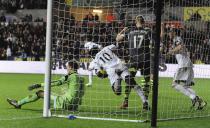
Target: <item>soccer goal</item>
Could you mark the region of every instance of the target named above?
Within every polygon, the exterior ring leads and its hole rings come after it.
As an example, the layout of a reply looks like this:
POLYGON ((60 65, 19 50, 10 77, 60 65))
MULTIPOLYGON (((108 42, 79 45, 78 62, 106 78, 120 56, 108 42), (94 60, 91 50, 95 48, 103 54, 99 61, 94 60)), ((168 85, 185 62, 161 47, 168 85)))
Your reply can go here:
MULTIPOLYGON (((137 15, 141 15, 143 16, 147 27, 151 29, 155 19, 154 10, 154 0, 138 1, 105 0, 53 0, 52 13, 52 40, 51 65, 52 71, 51 80, 58 79, 61 75, 66 73, 66 62, 73 59, 80 62, 80 68, 77 72, 85 78, 85 84, 88 83, 88 69, 91 59, 89 55, 85 53, 84 46, 85 42, 90 41, 99 44, 103 47, 107 46, 115 42, 116 35, 125 27, 134 28, 135 24, 134 20, 137 15)), ((76 110, 69 110, 68 108, 56 109, 51 101, 51 112, 52 116, 63 117, 67 117, 72 114, 78 118, 88 119, 109 120, 123 121, 142 122, 150 120, 150 111, 143 111, 141 99, 132 89, 129 98, 129 105, 127 109, 122 109, 120 108, 124 101, 125 83, 122 81, 122 94, 119 96, 113 92, 108 78, 102 79, 96 77, 94 71, 93 74, 92 86, 85 86, 84 96, 82 97, 82 101, 76 110)), ((124 62, 128 56, 125 46, 126 42, 119 46, 118 55, 124 62)), ((61 87, 50 88, 50 93, 53 94, 62 95, 69 88, 65 85, 61 87)), ((141 82, 138 72, 136 79, 137 83, 141 82)), ((48 113, 49 108, 46 112, 48 113)))
MULTIPOLYGON (((201 0, 193 2, 181 0, 173 1, 164 0, 163 3, 161 33, 160 31, 162 46, 161 44, 160 56, 158 96, 158 110, 157 116, 158 120, 165 120, 189 118, 201 117, 205 117, 210 115, 208 108, 202 101, 209 103, 210 98, 208 94, 210 79, 210 65, 209 18, 208 14, 210 11, 208 0, 201 0), (176 89, 178 87, 172 87, 173 77, 178 65, 174 54, 168 54, 170 50, 174 48, 174 40, 175 36, 179 36, 181 41, 185 47, 185 52, 189 57, 194 65, 194 79, 195 85, 190 87, 187 93, 176 89), (192 100, 197 96, 200 98, 195 101, 192 100), (202 104, 202 110, 201 108, 200 104, 202 104)), ((51 54, 47 56, 52 60, 46 65, 51 65, 50 74, 48 70, 48 75, 52 80, 57 79, 62 75, 66 73, 66 67, 65 63, 70 60, 77 60, 80 64, 80 68, 78 72, 85 80, 84 84, 88 83, 88 68, 92 58, 85 52, 84 45, 87 42, 93 42, 99 44, 104 47, 114 43, 117 35, 124 27, 128 27, 131 32, 135 27, 135 17, 141 15, 145 19, 144 27, 151 31, 150 49, 149 53, 154 54, 153 47, 156 33, 156 29, 155 25, 157 17, 154 15, 157 11, 156 0, 52 0, 52 28, 51 32, 52 36, 51 54)), ((93 73, 92 86, 85 86, 84 94, 76 109, 68 109, 68 106, 61 109, 54 108, 53 101, 49 106, 49 94, 55 94, 61 97, 69 87, 66 85, 59 87, 47 89, 45 104, 45 114, 49 115, 49 108, 52 115, 58 117, 69 117, 76 116, 77 118, 99 120, 113 120, 120 121, 143 122, 150 120, 151 116, 151 111, 143 111, 141 99, 132 89, 129 98, 129 105, 127 109, 119 109, 124 99, 125 85, 122 81, 122 94, 119 96, 113 92, 108 78, 100 79, 93 73)), ((129 56, 128 40, 126 40, 119 46, 118 55, 123 62, 129 64, 128 60, 129 56)), ((140 86, 142 86, 142 74, 138 72, 135 79, 140 86)), ((150 107, 152 104, 152 92, 150 89, 149 98, 150 107)), ((178 84, 184 82, 178 80, 178 84)), ((182 85, 183 88, 189 88, 182 85)), ((46 78, 46 83, 48 82, 46 78)))

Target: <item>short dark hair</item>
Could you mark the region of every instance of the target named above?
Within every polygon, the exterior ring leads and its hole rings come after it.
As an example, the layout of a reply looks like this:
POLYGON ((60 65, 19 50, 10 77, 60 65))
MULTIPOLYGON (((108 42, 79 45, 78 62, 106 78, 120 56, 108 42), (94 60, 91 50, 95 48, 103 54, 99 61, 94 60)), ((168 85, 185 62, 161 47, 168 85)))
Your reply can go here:
POLYGON ((91 57, 95 57, 96 55, 100 50, 98 47, 94 47, 89 50, 89 54, 91 57))
POLYGON ((135 19, 136 20, 142 24, 146 23, 145 22, 144 17, 141 15, 137 15, 135 19))
POLYGON ((74 59, 69 61, 68 60, 67 65, 71 67, 75 70, 77 70, 79 67, 79 62, 74 59))

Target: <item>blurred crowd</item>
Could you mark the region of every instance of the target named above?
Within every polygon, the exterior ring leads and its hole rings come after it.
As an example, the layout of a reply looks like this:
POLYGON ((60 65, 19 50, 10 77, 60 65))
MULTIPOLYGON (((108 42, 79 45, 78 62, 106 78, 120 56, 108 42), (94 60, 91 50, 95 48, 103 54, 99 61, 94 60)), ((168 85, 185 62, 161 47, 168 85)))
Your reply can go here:
POLYGON ((40 58, 44 56, 45 46, 45 39, 46 31, 45 26, 46 28, 46 23, 42 22, 36 22, 38 23, 30 22, 12 22, 14 23, 1 22, 0 27, 0 60, 14 60, 15 58, 18 59, 25 61, 30 60, 40 61, 40 58))
POLYGON ((25 16, 21 17, 19 17, 21 18, 17 20, 17 19, 6 18, 5 14, 3 12, 0 17, 0 22, 44 22, 44 19, 40 17, 35 18, 35 20, 32 15, 33 14, 26 14, 25 16))
POLYGON ((103 23, 97 20, 94 20, 92 15, 88 14, 88 19, 84 18, 83 21, 75 21, 75 19, 73 15, 72 14, 70 20, 61 18, 56 22, 53 25, 54 29, 53 34, 53 46, 57 46, 53 48, 53 54, 56 62, 60 62, 62 60, 68 60, 73 58, 78 60, 81 57, 87 57, 84 52, 84 43, 88 41, 92 41, 98 43, 99 43, 103 46, 109 45, 110 44, 114 42, 115 40, 116 35, 121 28, 124 27, 122 23, 117 22, 103 23))
MULTIPOLYGON (((56 63, 68 59, 68 60, 73 58, 78 59, 81 57, 85 57, 83 46, 85 42, 90 41, 94 42, 99 43, 103 46, 109 45, 115 41, 116 34, 126 25, 132 30, 135 26, 134 21, 126 22, 122 20, 117 20, 111 15, 107 18, 107 22, 100 22, 100 16, 88 13, 82 21, 76 21, 73 13, 66 18, 60 17, 53 22, 53 50, 52 54, 54 59, 56 63)), ((20 21, 13 20, 12 22, 6 22, 5 16, 3 14, 0 18, 1 23, 0 26, 0 60, 12 60, 16 59, 25 60, 34 60, 39 61, 44 58, 45 51, 46 31, 46 24, 42 18, 37 19, 33 19, 32 15, 29 14, 22 17, 20 21)), ((203 63, 210 64, 210 30, 204 32, 196 30, 193 26, 189 27, 178 28, 174 28, 168 25, 164 26, 165 33, 162 41, 164 45, 164 49, 163 54, 167 53, 173 44, 173 40, 174 36, 181 36, 185 43, 189 52, 190 57, 194 63, 203 63)), ((119 51, 121 56, 124 57, 127 55, 126 46, 126 42, 121 46, 119 51)), ((166 58, 166 63, 175 63, 175 58, 173 56, 166 58)), ((147 26, 154 30, 154 25, 148 23, 147 26)))
MULTIPOLYGON (((74 58, 78 59, 79 57, 83 56, 83 51, 82 49, 85 42, 90 41, 98 43, 104 46, 108 45, 115 42, 115 38, 117 33, 125 26, 125 22, 115 22, 115 21, 104 23, 92 20, 86 21, 88 20, 83 20, 83 22, 76 22, 74 18, 71 23, 67 20, 61 19, 55 24, 56 28, 54 32, 54 45, 61 47, 54 50, 55 56, 58 56, 54 58, 65 60, 66 59, 70 59, 74 58), (64 55, 63 57, 63 53, 67 53, 64 55)), ((206 32, 196 30, 192 25, 191 27, 177 28, 171 27, 166 25, 164 28, 165 29, 165 33, 162 41, 164 45, 164 49, 163 54, 166 54, 171 48, 173 44, 173 40, 175 36, 181 36, 188 50, 189 55, 194 63, 200 64, 201 63, 210 64, 210 31, 206 32)), ((119 51, 123 58, 127 53, 126 48, 126 41, 119 51)), ((167 63, 176 63, 174 56, 171 56, 165 59, 167 63)), ((135 23, 131 23, 127 24, 131 30, 135 27, 135 23)), ((154 26, 147 24, 147 26, 154 30, 154 26)), ((152 34, 155 35, 155 33, 152 34)))
POLYGON ((169 5, 173 7, 175 6, 182 7, 189 7, 198 6, 196 7, 203 6, 201 7, 206 6, 206 7, 210 6, 210 1, 208 0, 181 0, 177 1, 173 0, 175 1, 166 0, 163 2, 169 2, 169 5))
POLYGON ((14 12, 18 9, 46 9, 47 7, 47 0, 0 0, 0 6, 1 10, 7 10, 9 12, 14 12))
MULTIPOLYGON (((165 33, 163 37, 162 41, 165 47, 163 53, 167 53, 171 48, 173 44, 173 40, 175 36, 179 36, 182 38, 185 45, 187 49, 189 55, 193 63, 199 64, 203 63, 208 64, 210 64, 210 31, 206 32, 195 30, 193 26, 192 26, 189 28, 185 27, 180 29, 175 28, 165 27, 165 33)), ((166 62, 168 63, 172 63, 176 62, 174 56, 170 56, 169 58, 166 58, 166 62)))

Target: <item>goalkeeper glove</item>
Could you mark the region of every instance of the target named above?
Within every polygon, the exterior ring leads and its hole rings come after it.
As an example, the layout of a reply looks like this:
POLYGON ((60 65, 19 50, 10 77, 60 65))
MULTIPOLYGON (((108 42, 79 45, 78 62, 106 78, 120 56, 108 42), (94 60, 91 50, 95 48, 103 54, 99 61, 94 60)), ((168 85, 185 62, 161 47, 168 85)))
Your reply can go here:
POLYGON ((40 88, 41 86, 41 84, 33 84, 29 86, 28 89, 30 91, 34 89, 40 88))

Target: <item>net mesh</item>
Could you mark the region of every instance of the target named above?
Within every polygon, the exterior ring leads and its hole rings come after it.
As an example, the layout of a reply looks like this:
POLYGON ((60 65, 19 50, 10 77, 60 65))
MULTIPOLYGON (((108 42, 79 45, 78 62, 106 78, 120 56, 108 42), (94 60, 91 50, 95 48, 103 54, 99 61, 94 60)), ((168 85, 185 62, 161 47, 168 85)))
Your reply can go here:
MULTIPOLYGON (((189 57, 194 65, 194 75, 195 79, 193 79, 195 84, 194 86, 185 86, 181 85, 185 89, 176 89, 176 87, 172 87, 172 83, 173 79, 167 78, 160 78, 159 95, 159 119, 170 119, 191 118, 196 117, 209 116, 208 106, 201 110, 196 110, 196 107, 192 107, 193 94, 198 96, 204 101, 209 102, 208 93, 207 91, 209 87, 208 83, 209 73, 209 45, 209 24, 208 15, 206 18, 206 12, 209 12, 209 2, 204 0, 194 1, 184 1, 180 0, 176 1, 170 1, 164 0, 164 9, 162 13, 162 21, 163 19, 162 27, 164 31, 162 37, 162 41, 165 47, 162 53, 168 53, 172 48, 174 44, 174 40, 178 35, 183 40, 183 44, 186 48, 187 52, 186 52, 189 57)), ((159 74, 164 75, 173 77, 174 73, 177 72, 178 66, 177 61, 175 55, 171 55, 166 58, 166 62, 168 65, 167 71, 159 74)), ((183 75, 181 79, 185 79, 183 75)), ((185 72, 180 72, 183 74, 185 72)))
MULTIPOLYGON (((88 73, 87 69, 91 60, 93 60, 84 52, 84 45, 87 40, 101 45, 104 47, 114 43, 117 33, 121 31, 126 26, 131 28, 134 27, 134 17, 140 14, 144 16, 148 26, 148 24, 153 22, 155 18, 153 13, 154 7, 154 1, 152 0, 141 1, 140 3, 136 1, 130 1, 110 0, 106 1, 100 0, 92 0, 90 1, 86 0, 82 1, 60 0, 54 0, 53 11, 53 33, 52 60, 53 66, 52 73, 65 73, 66 68, 65 63, 70 60, 74 59, 80 62, 80 66, 79 73, 83 75, 87 75, 88 73)), ((142 104, 141 100, 133 90, 131 93, 129 99, 129 107, 125 110, 120 108, 124 98, 125 83, 122 83, 122 96, 116 96, 112 90, 108 79, 101 79, 95 76, 93 78, 92 87, 85 87, 85 93, 82 98, 82 102, 77 111, 68 110, 64 108, 60 110, 56 109, 52 110, 53 114, 57 115, 61 114, 66 115, 72 114, 78 116, 94 118, 119 119, 120 120, 148 120, 149 118, 148 112, 142 111, 142 104)), ((128 49, 125 48, 126 41, 118 50, 121 59, 124 60, 128 55, 128 49)), ((57 87, 52 89, 52 91, 61 96, 60 92, 67 90, 69 86, 65 85, 62 87, 57 87)), ((53 75, 53 79, 58 79, 61 75, 53 75)), ((84 76, 86 81, 85 84, 88 83, 88 77, 84 76)), ((139 83, 140 80, 136 79, 139 83)))
MULTIPOLYGON (((154 8, 156 1, 152 0, 142 0, 138 1, 122 0, 86 0, 82 1, 76 0, 54 0, 53 11, 53 40, 52 53, 53 73, 64 74, 66 68, 65 63, 70 60, 74 59, 80 62, 80 66, 79 73, 86 76, 84 76, 86 83, 88 83, 88 71, 89 63, 92 59, 84 52, 84 45, 87 40, 97 43, 105 47, 115 42, 116 35, 126 26, 132 29, 135 25, 134 18, 138 15, 142 15, 146 21, 145 25, 151 29, 153 36, 154 32, 155 15, 156 9, 154 8)), ((162 12, 162 32, 161 37, 162 43, 160 61, 159 95, 158 112, 158 119, 162 120, 188 118, 196 117, 209 116, 208 106, 203 110, 197 110, 191 108, 192 104, 190 98, 172 88, 172 78, 178 66, 174 55, 168 55, 168 52, 172 49, 174 36, 172 37, 173 32, 179 33, 188 52, 187 53, 194 64, 195 84, 192 88, 200 98, 208 102, 208 86, 210 55, 209 24, 209 18, 208 14, 210 10, 209 6, 210 2, 206 0, 192 1, 183 1, 181 0, 173 1, 164 0, 164 8, 162 12)), ((119 109, 119 107, 122 103, 124 98, 123 94, 120 96, 116 96, 112 90, 108 79, 100 79, 94 76, 92 86, 90 87, 85 87, 85 93, 82 98, 82 102, 79 106, 78 110, 74 111, 63 108, 62 110, 54 109, 52 112, 57 115, 61 114, 66 115, 72 114, 78 116, 93 118, 120 119, 121 120, 147 120, 151 118, 148 112, 142 111, 142 104, 140 99, 133 90, 129 99, 129 107, 125 110, 119 109)), ((129 58, 129 50, 126 45, 128 43, 125 41, 122 46, 118 49, 119 57, 126 62, 127 58, 129 58)), ((68 86, 61 88, 51 89, 57 93, 63 92, 68 89, 68 86)), ((137 83, 142 83, 141 78, 138 73, 136 79, 137 83)), ((53 79, 57 79, 61 75, 53 75, 53 79)), ((122 93, 124 93, 125 84, 123 82, 122 87, 122 93)), ((149 101, 151 101, 151 94, 149 97, 149 101)))

